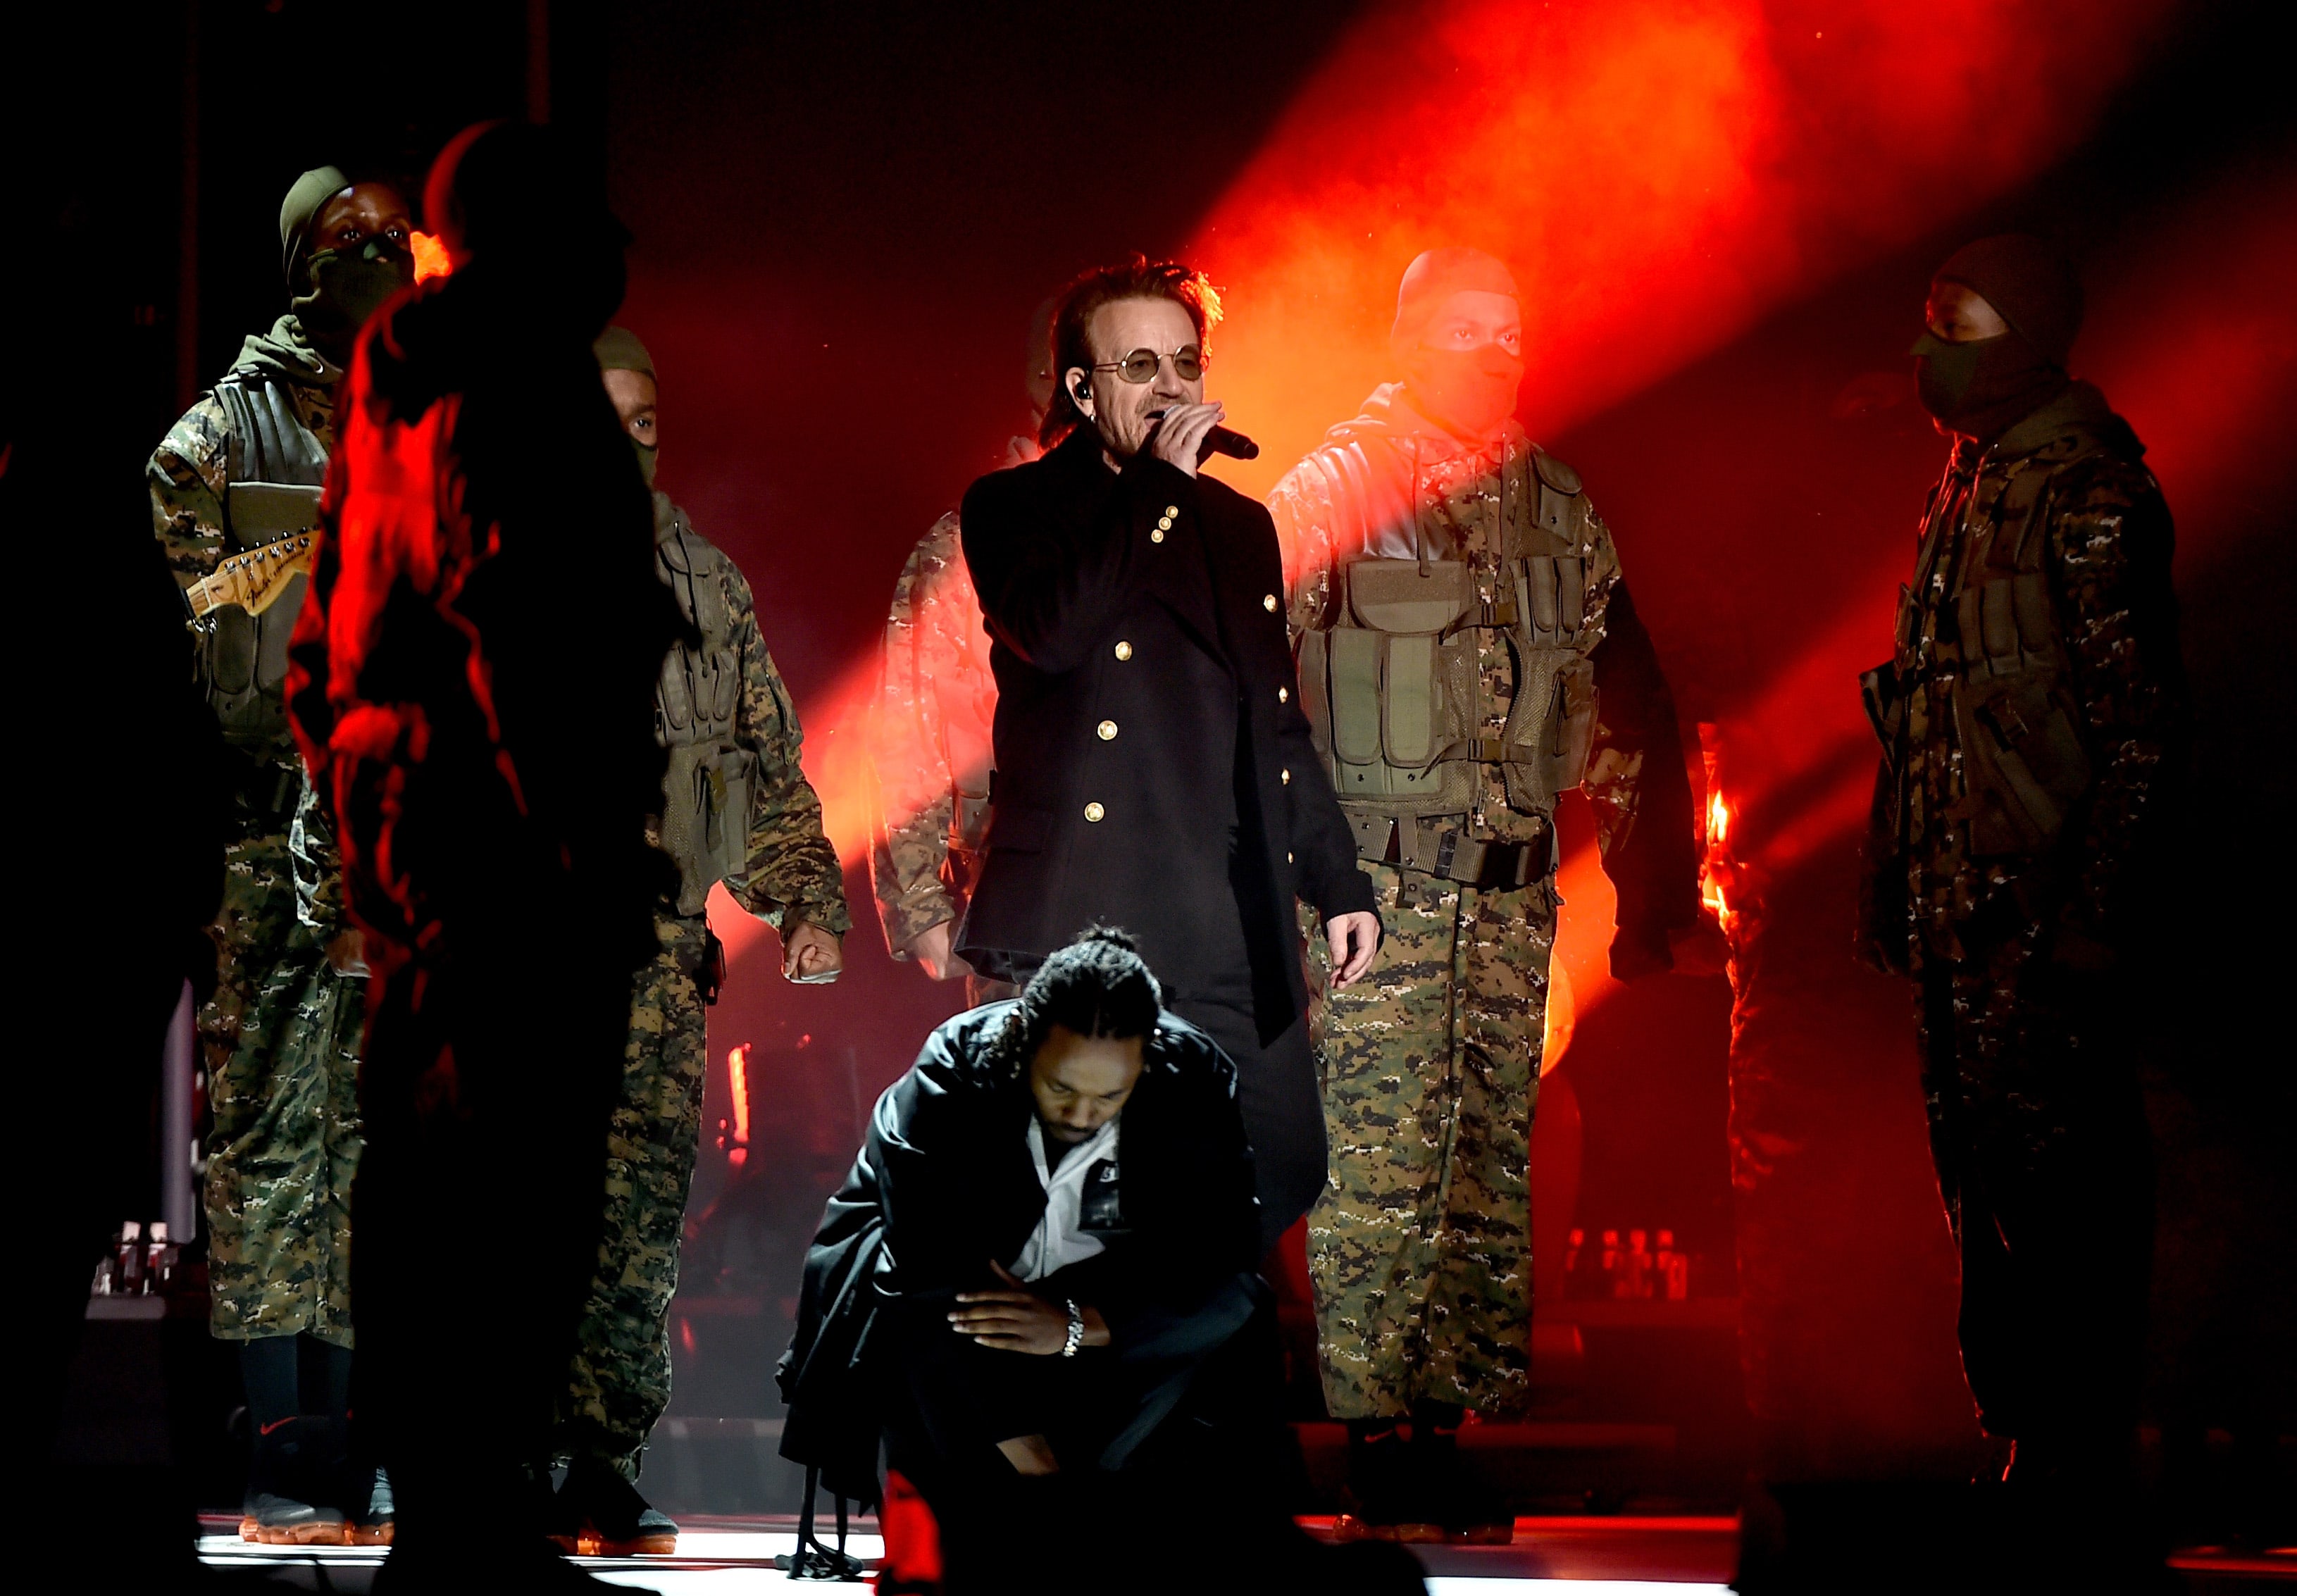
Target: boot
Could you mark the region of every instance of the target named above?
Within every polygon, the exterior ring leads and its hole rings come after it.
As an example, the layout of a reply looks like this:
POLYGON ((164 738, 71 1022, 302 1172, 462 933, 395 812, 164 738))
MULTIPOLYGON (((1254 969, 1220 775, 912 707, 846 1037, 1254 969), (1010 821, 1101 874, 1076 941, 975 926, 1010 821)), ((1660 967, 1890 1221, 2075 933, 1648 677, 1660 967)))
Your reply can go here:
POLYGON ((594 1458, 578 1458, 572 1462, 559 1492, 561 1525, 580 1516, 582 1525, 580 1545, 590 1555, 618 1557, 674 1555, 679 1528, 671 1518, 650 1505, 630 1481, 610 1464, 594 1458))
POLYGON ((1347 1482, 1343 1493, 1343 1511, 1335 1521, 1334 1534, 1341 1543, 1367 1540, 1425 1543, 1444 1541, 1445 1532, 1420 1489, 1406 1444, 1392 1422, 1351 1422, 1347 1482))

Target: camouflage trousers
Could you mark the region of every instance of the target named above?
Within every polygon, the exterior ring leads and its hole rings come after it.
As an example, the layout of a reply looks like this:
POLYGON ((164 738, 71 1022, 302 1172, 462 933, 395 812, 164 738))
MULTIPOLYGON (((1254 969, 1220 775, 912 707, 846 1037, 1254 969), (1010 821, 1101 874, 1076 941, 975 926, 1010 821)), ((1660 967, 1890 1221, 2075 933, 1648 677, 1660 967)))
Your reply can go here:
POLYGON ((696 980, 706 942, 705 921, 664 915, 656 919, 661 950, 637 975, 621 1089, 610 1122, 604 1194, 605 1212, 597 1273, 584 1307, 559 1440, 561 1453, 607 1460, 635 1480, 641 1449, 669 1403, 672 1370, 668 1333, 669 1309, 677 1284, 684 1215, 697 1158, 707 1063, 706 1011, 696 980))
POLYGON ((224 906, 211 935, 218 945, 219 985, 198 1017, 212 1116, 204 1192, 209 1242, 211 1334, 235 1341, 308 1333, 339 1346, 352 1345, 350 1288, 350 1190, 363 1141, 358 1104, 358 1057, 365 1016, 364 982, 337 975, 327 964, 317 933, 298 921, 285 827, 240 824, 227 847, 224 906))
POLYGON ((1331 1162, 1325 1192, 1308 1217, 1308 1263, 1318 1317, 1322 1384, 1328 1410, 1338 1419, 1403 1416, 1415 1400, 1452 1403, 1494 1416, 1520 1413, 1527 1403, 1531 1286, 1528 1164, 1558 900, 1548 879, 1511 892, 1480 891, 1391 867, 1369 865, 1387 934, 1371 970, 1345 991, 1329 990, 1329 956, 1321 936, 1310 938, 1312 979, 1323 994, 1312 1020, 1324 1098, 1331 1162))

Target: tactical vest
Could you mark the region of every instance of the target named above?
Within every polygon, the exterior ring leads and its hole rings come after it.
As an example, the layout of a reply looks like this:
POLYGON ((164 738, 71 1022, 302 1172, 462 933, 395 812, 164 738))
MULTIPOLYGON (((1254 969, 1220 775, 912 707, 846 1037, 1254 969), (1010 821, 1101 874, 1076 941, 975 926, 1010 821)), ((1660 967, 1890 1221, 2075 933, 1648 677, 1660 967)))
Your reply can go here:
POLYGON ((670 530, 656 540, 656 575, 671 588, 682 616, 701 636, 698 650, 681 638, 665 654, 655 697, 656 740, 669 751, 660 833, 663 845, 681 873, 678 912, 687 917, 703 914, 711 885, 745 870, 755 780, 755 757, 735 739, 742 688, 741 662, 725 595, 729 557, 693 530, 683 511, 671 507, 670 530))
MULTIPOLYGON (((212 391, 228 421, 227 483, 224 499, 226 531, 239 550, 251 550, 316 527, 328 456, 298 417, 284 384, 257 374, 242 372, 224 377, 212 391)), ((283 743, 290 735, 284 701, 288 646, 309 582, 299 573, 278 599, 256 616, 235 605, 215 608, 199 623, 201 678, 227 742, 256 750, 283 743)))
POLYGON ((1965 498, 1950 480, 1939 489, 1917 560, 1915 583, 1901 588, 1892 663, 1861 678, 1870 715, 1905 782, 1909 753, 1899 746, 1906 712, 1903 687, 1927 683, 1933 717, 1945 722, 1960 759, 1964 790, 1946 818, 1965 824, 1972 858, 2014 858, 2046 853, 2055 844, 2068 811, 2089 787, 2093 769, 2079 734, 2080 719, 2046 572, 2052 488, 2062 467, 2110 446, 2085 430, 2007 465, 1996 482, 1982 464, 1965 498), (1951 572, 1943 568, 1959 528, 1962 556, 1951 572))
POLYGON ((1579 785, 1590 753, 1597 708, 1592 652, 1601 640, 1595 532, 1577 473, 1535 448, 1531 453, 1533 495, 1509 499, 1505 459, 1500 473, 1501 564, 1493 599, 1481 599, 1470 563, 1433 554, 1418 482, 1411 501, 1417 559, 1360 557, 1342 563, 1321 627, 1303 634, 1298 662, 1305 708, 1339 801, 1356 831, 1360 857, 1485 886, 1515 887, 1541 874, 1552 856, 1535 861, 1527 847, 1476 839, 1469 819, 1478 802, 1481 766, 1499 766, 1511 809, 1551 819, 1557 797, 1579 785), (1513 693, 1500 737, 1481 736, 1486 717, 1478 631, 1498 631, 1511 650, 1513 693))

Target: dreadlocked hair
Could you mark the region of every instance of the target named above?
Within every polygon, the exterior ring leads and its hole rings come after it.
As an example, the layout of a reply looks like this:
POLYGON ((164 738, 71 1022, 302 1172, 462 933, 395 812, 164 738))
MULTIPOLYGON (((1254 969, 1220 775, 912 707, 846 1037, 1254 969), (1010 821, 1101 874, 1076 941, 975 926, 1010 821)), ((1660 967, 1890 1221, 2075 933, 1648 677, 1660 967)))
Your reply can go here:
POLYGON ((1083 1037, 1125 1040, 1150 1035, 1162 1010, 1160 986, 1139 954, 1137 940, 1121 929, 1095 924, 1050 956, 1027 983, 1003 1026, 984 1049, 994 1074, 1002 1081, 1018 1081, 1055 1024, 1083 1037))

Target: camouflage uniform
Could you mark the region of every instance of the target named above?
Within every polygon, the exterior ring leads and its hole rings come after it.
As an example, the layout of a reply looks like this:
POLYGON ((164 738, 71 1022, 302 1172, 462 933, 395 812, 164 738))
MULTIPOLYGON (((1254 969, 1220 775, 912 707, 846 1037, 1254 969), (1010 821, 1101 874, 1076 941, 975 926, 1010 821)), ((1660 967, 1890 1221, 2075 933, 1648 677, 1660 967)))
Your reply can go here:
POLYGON ((1988 446, 1960 439, 1924 518, 1914 582, 1902 591, 1894 661, 1865 679, 1886 754, 1877 783, 1865 935, 1875 961, 1918 978, 1928 1117, 1940 1185, 1964 1257, 1962 1331, 1965 1372, 1988 1430, 2000 1436, 2098 1437, 2135 1423, 2151 1234, 2150 1151, 2136 1076, 2131 993, 2119 989, 2146 919, 2162 807, 2184 749, 2186 705, 2170 572, 2171 520, 2136 439, 2093 387, 2078 383, 1988 446))
MULTIPOLYGON (((248 695, 224 719, 235 773, 222 913, 210 933, 218 949, 218 986, 198 1016, 213 1120, 206 1181, 212 1333, 234 1340, 309 1333, 339 1345, 350 1345, 347 1261, 349 1187, 360 1147, 356 1098, 357 1050, 363 1015, 360 985, 330 970, 323 950, 333 932, 299 917, 298 876, 306 872, 293 827, 303 771, 276 686, 248 695)), ((210 391, 172 427, 146 467, 156 533, 179 580, 187 585, 213 572, 223 558, 271 540, 272 533, 237 534, 227 509, 234 474, 249 469, 226 404, 210 391)), ((332 448, 335 383, 342 374, 303 345, 289 317, 268 337, 251 338, 234 372, 268 381, 322 451, 332 448)), ((263 618, 284 634, 300 604, 301 579, 263 618)), ((211 695, 226 697, 213 679, 211 629, 202 659, 211 695)))
MULTIPOLYGON (((1642 967, 1666 967, 1667 932, 1698 917, 1686 784, 1671 703, 1626 598, 1610 532, 1586 506, 1575 473, 1532 447, 1511 421, 1503 440, 1473 450, 1426 424, 1387 387, 1279 484, 1270 502, 1295 575, 1289 619, 1303 640, 1303 687, 1328 753, 1333 728, 1311 643, 1345 620, 1354 560, 1384 555, 1467 562, 1475 589, 1460 669, 1473 678, 1482 715, 1459 733, 1483 745, 1470 766, 1457 839, 1436 846, 1433 817, 1394 828, 1342 792, 1387 931, 1371 970, 1346 991, 1329 991, 1329 951, 1310 942, 1322 998, 1313 1020, 1331 1148, 1330 1179, 1308 1225, 1327 1409, 1338 1419, 1399 1418, 1424 1401, 1509 1416, 1527 1403, 1530 1279, 1527 1167, 1557 909, 1552 793, 1533 791, 1522 764, 1492 762, 1513 712, 1519 668, 1500 620, 1514 612, 1518 556, 1545 531, 1557 536, 1562 613, 1579 614, 1573 649, 1592 661, 1601 703, 1585 698, 1584 782, 1575 764, 1553 786, 1583 785, 1593 801, 1606 869, 1621 884, 1621 942, 1636 947, 1642 967), (1457 867, 1474 841, 1519 862, 1494 876, 1457 867)), ((1541 746, 1568 731, 1560 713, 1544 718, 1541 746)), ((1566 669, 1545 689, 1564 702, 1566 669)))
POLYGON ((888 949, 896 959, 908 959, 917 936, 960 915, 986 825, 991 728, 996 699, 981 610, 960 549, 959 516, 943 514, 912 551, 897 582, 885 631, 871 742, 878 798, 871 854, 873 885, 888 949))
MULTIPOLYGON (((681 866, 684 896, 656 917, 660 952, 638 975, 620 1095, 611 1115, 604 1228, 597 1273, 586 1304, 560 1440, 565 1452, 612 1461, 628 1478, 637 1478, 640 1450, 668 1403, 672 1370, 667 1333, 685 1212, 698 1149, 707 1060, 706 1014, 700 979, 711 940, 702 903, 712 881, 674 835, 678 823, 668 818, 654 836, 681 866)), ((794 705, 759 633, 750 587, 733 563, 703 540, 664 493, 655 494, 659 572, 704 635, 705 656, 673 647, 657 695, 657 736, 674 749, 671 781, 679 780, 678 725, 712 716, 703 696, 722 687, 730 747, 748 773, 746 826, 733 837, 724 885, 739 906, 780 928, 800 920, 841 934, 851 926, 838 861, 822 830, 819 802, 801 769, 802 732, 794 705), (679 580, 691 572, 711 589, 697 598, 679 580)), ((704 767, 703 788, 729 791, 704 767)))

